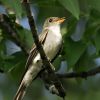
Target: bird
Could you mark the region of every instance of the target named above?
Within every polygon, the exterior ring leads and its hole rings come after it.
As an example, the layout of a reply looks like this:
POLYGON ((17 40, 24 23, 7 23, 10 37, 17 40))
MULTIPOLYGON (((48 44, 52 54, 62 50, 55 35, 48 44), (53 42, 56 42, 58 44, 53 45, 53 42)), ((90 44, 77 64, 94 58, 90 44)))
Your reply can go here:
MULTIPOLYGON (((61 17, 50 17, 45 20, 41 34, 39 36, 39 40, 41 43, 43 47, 45 53, 48 59, 51 61, 56 57, 62 46, 63 39, 62 38, 60 26, 62 22, 63 23, 65 19, 65 17, 59 18, 61 17)), ((25 68, 26 68, 25 72, 20 83, 20 85, 18 89, 14 98, 14 100, 22 100, 26 92, 26 90, 35 78, 36 78, 43 68, 43 65, 41 57, 37 49, 35 44, 33 44, 32 49, 30 51, 28 58, 26 62, 25 68)))

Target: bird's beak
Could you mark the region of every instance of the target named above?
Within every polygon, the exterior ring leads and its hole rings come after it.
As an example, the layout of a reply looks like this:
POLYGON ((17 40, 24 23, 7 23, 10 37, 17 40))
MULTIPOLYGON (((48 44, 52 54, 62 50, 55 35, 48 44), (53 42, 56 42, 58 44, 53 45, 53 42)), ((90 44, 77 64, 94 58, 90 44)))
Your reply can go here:
POLYGON ((59 18, 55 20, 55 22, 60 23, 60 24, 65 21, 65 17, 61 17, 63 18, 59 18))

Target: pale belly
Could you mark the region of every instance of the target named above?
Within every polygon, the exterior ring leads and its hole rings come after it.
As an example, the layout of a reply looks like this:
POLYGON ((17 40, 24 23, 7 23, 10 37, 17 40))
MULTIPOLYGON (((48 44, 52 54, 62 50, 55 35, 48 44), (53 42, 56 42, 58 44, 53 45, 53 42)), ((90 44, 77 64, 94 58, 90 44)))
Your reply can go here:
POLYGON ((62 42, 62 38, 59 38, 55 39, 55 37, 49 37, 50 41, 49 39, 50 42, 46 41, 44 46, 44 50, 48 58, 51 60, 54 58, 59 51, 60 47, 61 49, 62 42), (51 38, 53 39, 50 39, 51 38))
MULTIPOLYGON (((48 58, 48 59, 52 60, 56 55, 59 51, 61 47, 62 43, 62 37, 60 36, 61 37, 57 37, 53 34, 51 35, 50 33, 49 37, 48 35, 43 46, 45 52, 48 58)), ((29 68, 30 68, 30 71, 29 69, 25 75, 23 80, 25 81, 28 86, 34 78, 35 78, 42 68, 42 62, 39 52, 36 57, 34 59, 32 63, 29 68)))
MULTIPOLYGON (((47 57, 48 57, 48 59, 52 60, 57 54, 61 48, 62 42, 62 36, 60 36, 58 37, 51 33, 52 34, 48 34, 48 35, 43 46, 43 48, 47 57), (55 39, 55 37, 56 37, 56 38, 55 39)), ((35 63, 40 60, 41 60, 40 54, 38 54, 35 58, 33 62, 35 63)))

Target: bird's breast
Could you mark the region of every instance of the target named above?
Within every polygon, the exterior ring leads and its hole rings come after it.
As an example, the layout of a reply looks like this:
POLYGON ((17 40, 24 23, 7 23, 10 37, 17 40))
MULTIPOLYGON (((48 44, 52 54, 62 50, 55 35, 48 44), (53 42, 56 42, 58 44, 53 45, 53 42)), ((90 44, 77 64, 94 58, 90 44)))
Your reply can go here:
POLYGON ((44 50, 48 58, 52 60, 59 51, 60 48, 62 44, 62 37, 60 33, 57 33, 60 35, 57 35, 51 32, 52 33, 48 33, 46 40, 44 44, 44 50))

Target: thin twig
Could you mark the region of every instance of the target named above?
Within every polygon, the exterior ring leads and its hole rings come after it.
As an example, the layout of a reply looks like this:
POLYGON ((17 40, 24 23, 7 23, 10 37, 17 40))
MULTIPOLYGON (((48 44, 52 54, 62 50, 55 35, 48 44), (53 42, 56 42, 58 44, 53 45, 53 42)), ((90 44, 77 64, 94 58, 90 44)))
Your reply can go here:
POLYGON ((80 78, 78 77, 82 78, 86 78, 85 79, 88 77, 93 76, 97 74, 100 74, 100 67, 99 67, 92 69, 88 71, 80 72, 72 72, 64 74, 61 74, 57 73, 56 75, 60 78, 80 78))
MULTIPOLYGON (((0 14, 0 26, 4 27, 2 28, 6 30, 4 31, 8 31, 6 32, 8 33, 16 40, 14 41, 20 48, 21 46, 21 48, 27 55, 28 51, 25 47, 25 46, 22 45, 18 38, 16 34, 18 34, 16 32, 7 21, 8 21, 7 18, 10 20, 6 15, 2 14, 0 14)), ((91 70, 83 72, 78 72, 80 73, 76 72, 72 72, 64 74, 58 74, 56 75, 60 78, 75 78, 79 77, 84 78, 95 75, 100 73, 100 67, 96 67, 98 68, 95 68, 91 70)), ((3 73, 3 70, 0 70, 1 73, 3 73)))
POLYGON ((6 33, 10 35, 13 39, 14 43, 20 47, 21 47, 22 51, 24 51, 26 55, 27 53, 28 55, 28 51, 27 48, 23 45, 19 39, 19 38, 17 34, 16 29, 15 31, 12 25, 11 27, 11 22, 9 22, 10 20, 8 16, 4 14, 0 14, 0 28, 1 26, 3 30, 7 32, 6 33))

